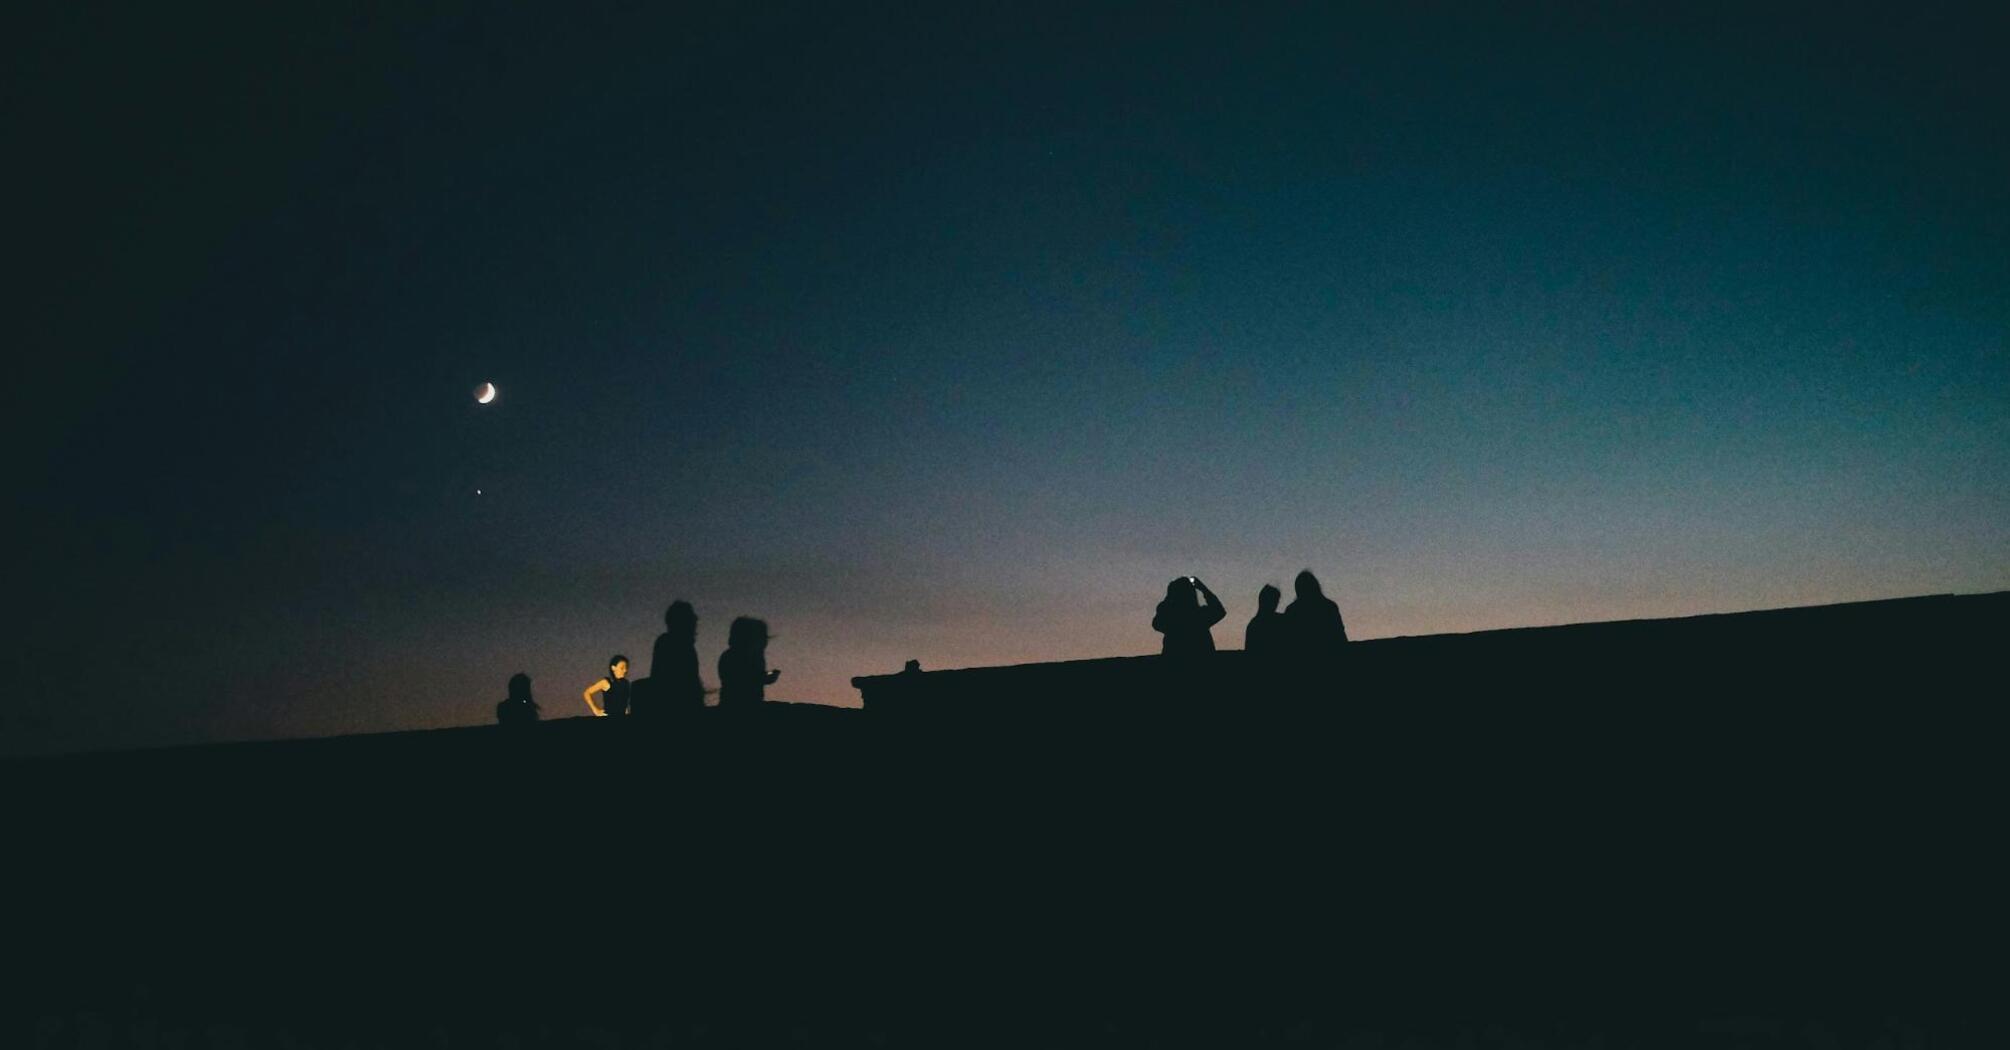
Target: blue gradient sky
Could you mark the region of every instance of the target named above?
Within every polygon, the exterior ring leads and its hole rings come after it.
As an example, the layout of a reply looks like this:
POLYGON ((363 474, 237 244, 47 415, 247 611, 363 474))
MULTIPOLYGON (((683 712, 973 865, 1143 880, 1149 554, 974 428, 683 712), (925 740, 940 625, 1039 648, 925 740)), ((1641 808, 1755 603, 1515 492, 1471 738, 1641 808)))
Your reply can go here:
POLYGON ((1258 587, 1313 567, 1359 638, 2010 587, 2010 92, 2002 24, 1939 9, 1488 15, 1450 5, 1409 13, 995 7, 978 14, 843 13, 810 7, 554 19, 483 13, 49 15, 22 39, 22 134, 41 147, 17 175, 37 271, 10 326, 30 363, 8 408, 26 618, 3 713, 12 751, 479 723, 513 671, 528 670, 549 713, 570 715, 609 651, 644 654, 671 597, 697 604, 707 680, 733 614, 769 619, 780 697, 850 704, 852 674, 1156 651, 1150 611, 1171 575, 1198 573, 1231 607, 1216 641, 1237 646, 1258 587), (468 391, 488 378, 504 393, 481 410, 468 391))

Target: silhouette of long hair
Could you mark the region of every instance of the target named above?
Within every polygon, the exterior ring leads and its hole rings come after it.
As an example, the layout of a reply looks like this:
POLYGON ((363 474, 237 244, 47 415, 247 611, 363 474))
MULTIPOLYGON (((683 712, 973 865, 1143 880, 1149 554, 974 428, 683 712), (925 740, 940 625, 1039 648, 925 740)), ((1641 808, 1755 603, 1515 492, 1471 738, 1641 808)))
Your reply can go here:
POLYGON ((1316 577, 1310 570, 1306 569, 1297 574, 1294 583, 1295 594, 1298 599, 1323 599, 1324 595, 1320 584, 1316 577))
POLYGON ((527 673, 519 672, 509 679, 507 685, 507 700, 514 702, 529 703, 536 706, 532 696, 532 678, 527 673))
POLYGON ((695 639, 698 620, 693 606, 688 601, 678 600, 672 602, 666 610, 664 617, 666 633, 680 640, 695 639))

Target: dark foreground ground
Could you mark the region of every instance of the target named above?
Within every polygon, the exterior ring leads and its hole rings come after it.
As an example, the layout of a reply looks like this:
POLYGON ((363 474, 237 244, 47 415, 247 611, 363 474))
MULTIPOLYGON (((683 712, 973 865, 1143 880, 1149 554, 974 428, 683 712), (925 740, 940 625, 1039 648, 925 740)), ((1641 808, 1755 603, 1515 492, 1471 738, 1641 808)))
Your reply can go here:
POLYGON ((1369 643, 1321 684, 1253 689, 1244 666, 1153 677, 1131 664, 1129 693, 1054 688, 1016 703, 967 678, 969 702, 847 711, 779 705, 736 720, 715 712, 655 725, 576 719, 541 725, 23 761, 5 765, 8 973, 0 1005, 0 1046, 597 1047, 830 1046, 1888 1047, 2004 1045, 2002 657, 2010 594, 1912 600, 1740 616, 1369 643))

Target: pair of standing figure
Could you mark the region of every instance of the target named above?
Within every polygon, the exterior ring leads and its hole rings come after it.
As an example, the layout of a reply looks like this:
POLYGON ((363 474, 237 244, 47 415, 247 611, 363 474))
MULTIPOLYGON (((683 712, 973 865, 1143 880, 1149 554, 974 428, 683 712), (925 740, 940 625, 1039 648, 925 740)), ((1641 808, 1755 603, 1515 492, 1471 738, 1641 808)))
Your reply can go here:
POLYGON ((1348 641, 1343 620, 1335 602, 1325 596, 1315 576, 1308 570, 1299 572, 1294 584, 1296 594, 1292 605, 1280 613, 1281 592, 1274 585, 1265 585, 1259 592, 1259 609, 1245 629, 1245 651, 1265 658, 1284 657, 1306 660, 1335 656, 1331 649, 1348 641))
MULTIPOLYGON (((665 612, 665 630, 656 640, 651 654, 651 677, 633 685, 628 679, 628 659, 619 653, 609 659, 608 675, 589 686, 582 697, 594 715, 654 714, 658 710, 701 710, 707 690, 701 680, 695 642, 698 619, 689 601, 677 600, 665 612)), ((765 686, 777 680, 781 671, 766 668, 765 651, 770 636, 765 621, 745 616, 735 619, 729 631, 728 647, 718 660, 720 706, 732 708, 765 701, 765 686)))

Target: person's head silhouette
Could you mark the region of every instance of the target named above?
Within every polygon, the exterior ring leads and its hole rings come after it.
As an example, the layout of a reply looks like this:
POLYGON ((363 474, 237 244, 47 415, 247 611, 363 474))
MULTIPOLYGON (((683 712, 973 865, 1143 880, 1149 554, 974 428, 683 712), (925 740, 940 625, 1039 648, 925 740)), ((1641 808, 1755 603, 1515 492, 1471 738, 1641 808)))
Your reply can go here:
POLYGON ((1178 607, 1184 605, 1193 605, 1197 603, 1196 590, 1191 577, 1183 576, 1175 578, 1168 584, 1164 601, 1169 607, 1178 607))
POLYGON ((1281 591, 1274 585, 1266 584, 1259 590, 1259 609, 1261 613, 1275 613, 1281 600, 1281 591))
POLYGON ((692 606, 688 601, 676 600, 666 609, 664 620, 667 633, 678 638, 695 639, 698 619, 692 606))
POLYGON ((608 676, 610 680, 619 680, 627 678, 629 663, 627 656, 620 654, 615 654, 609 658, 608 664, 609 672, 608 676))
POLYGON ((1297 576, 1294 584, 1297 599, 1303 600, 1324 598, 1318 579, 1308 569, 1300 572, 1297 576))
POLYGON ((496 706, 496 715, 498 722, 504 725, 521 725, 536 721, 539 716, 539 707, 532 698, 531 687, 531 677, 526 673, 519 672, 511 677, 508 682, 506 698, 496 706))
POLYGON ((767 624, 758 618, 742 616, 735 619, 730 626, 728 642, 729 648, 744 650, 760 651, 765 650, 770 637, 767 624))

